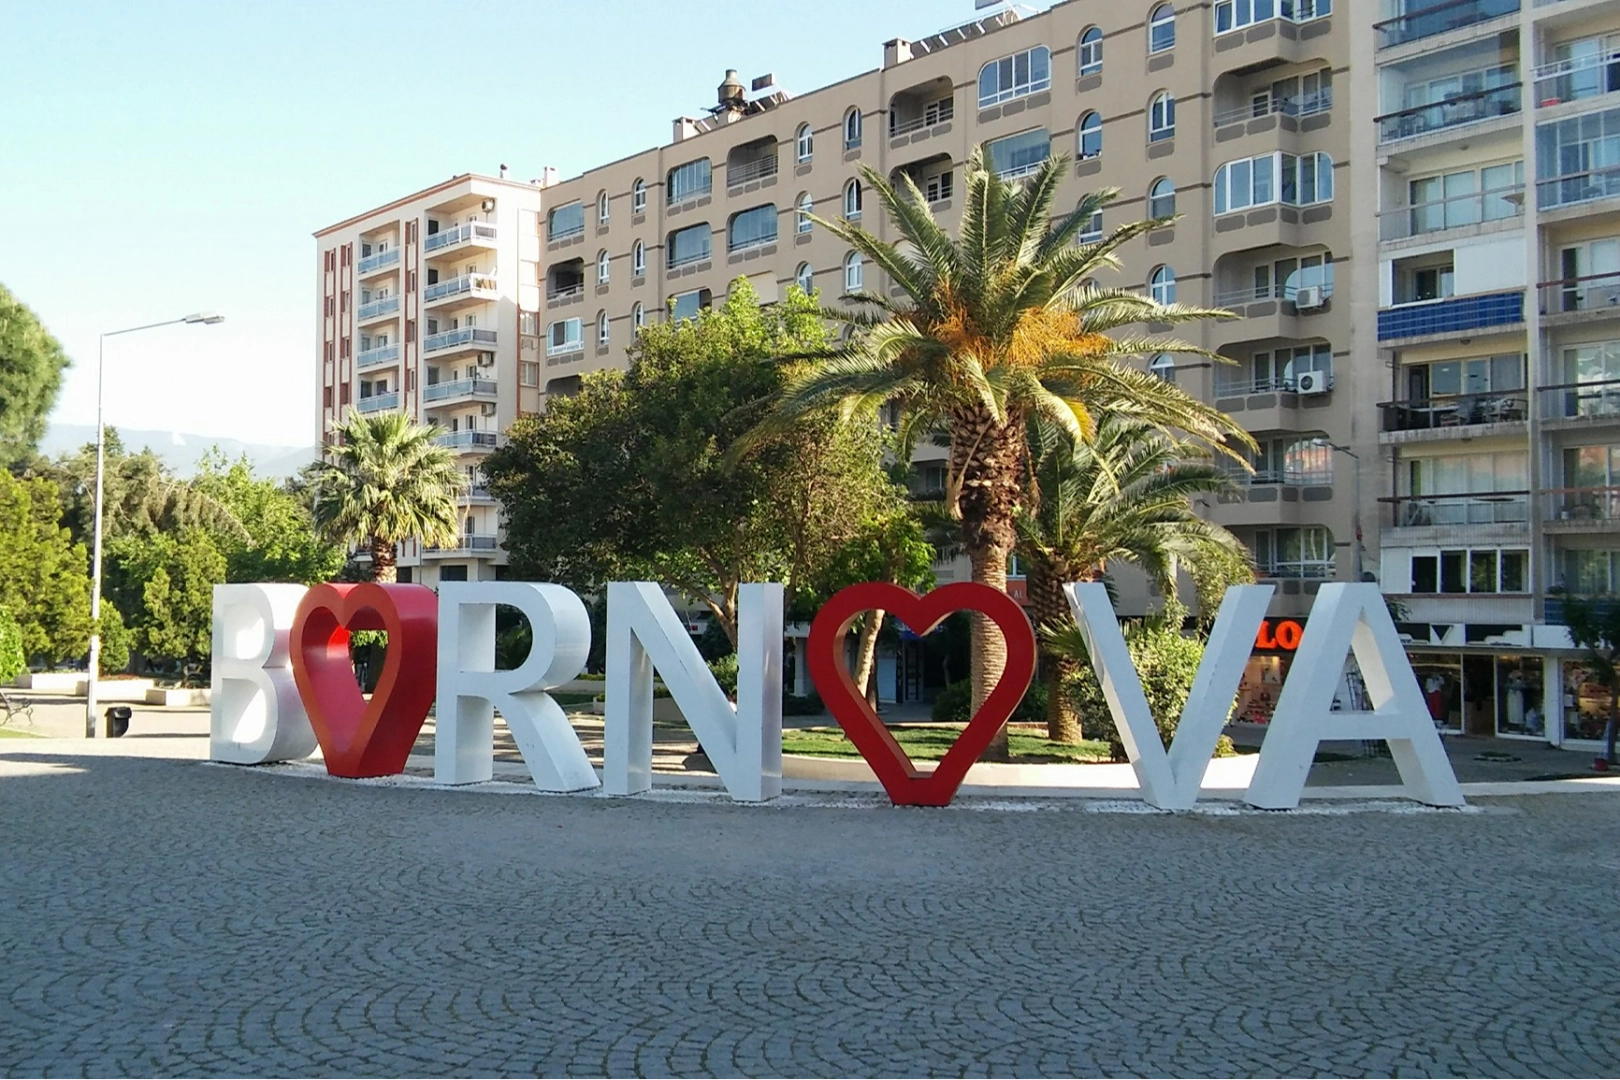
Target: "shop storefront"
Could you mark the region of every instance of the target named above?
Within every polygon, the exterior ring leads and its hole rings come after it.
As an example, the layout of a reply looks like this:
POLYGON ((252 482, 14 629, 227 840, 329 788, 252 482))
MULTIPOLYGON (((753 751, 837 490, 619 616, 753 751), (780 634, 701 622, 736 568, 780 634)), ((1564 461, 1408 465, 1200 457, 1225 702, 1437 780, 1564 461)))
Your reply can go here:
POLYGON ((1413 651, 1409 654, 1424 700, 1437 727, 1442 731, 1475 736, 1509 736, 1547 739, 1545 692, 1547 658, 1536 655, 1501 655, 1481 652, 1413 651))

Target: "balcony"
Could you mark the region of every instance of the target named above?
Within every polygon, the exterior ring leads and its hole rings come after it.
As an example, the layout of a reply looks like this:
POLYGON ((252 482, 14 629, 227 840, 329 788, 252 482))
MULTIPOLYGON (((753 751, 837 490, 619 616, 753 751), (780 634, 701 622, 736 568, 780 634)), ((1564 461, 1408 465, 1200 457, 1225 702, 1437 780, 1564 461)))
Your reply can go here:
POLYGON ((490 505, 497 501, 487 484, 473 484, 463 492, 463 500, 469 504, 484 505, 490 505))
POLYGON ((397 362, 400 355, 400 346, 396 343, 360 351, 356 355, 356 368, 364 369, 397 362))
POLYGON ((1379 215, 1380 240, 1387 242, 1472 227, 1480 233, 1490 228, 1511 228, 1519 226, 1524 212, 1525 190, 1522 184, 1507 188, 1459 196, 1382 211, 1379 215))
POLYGON ((504 444, 504 437, 493 431, 478 431, 466 430, 451 432, 435 436, 433 441, 437 445, 464 452, 481 452, 493 450, 504 444))
POLYGON ((734 187, 754 181, 778 175, 778 158, 774 152, 769 156, 761 157, 727 166, 727 187, 734 187))
POLYGON ((468 303, 499 299, 497 280, 493 275, 476 273, 463 275, 426 285, 423 296, 424 307, 444 308, 448 309, 458 307, 468 303))
POLYGON ((1438 494, 1384 498, 1378 500, 1393 507, 1393 528, 1415 528, 1457 526, 1527 526, 1529 519, 1529 490, 1512 491, 1438 494))
POLYGON ((1500 424, 1523 424, 1528 416, 1528 396, 1523 391, 1511 393, 1484 393, 1446 396, 1379 403, 1382 416, 1381 431, 1388 434, 1437 431, 1462 434, 1467 438, 1489 433, 1471 429, 1500 424))
POLYGON ((1378 117, 1380 143, 1389 143, 1518 113, 1521 108, 1521 88, 1517 83, 1489 89, 1453 95, 1443 102, 1412 107, 1378 117))
POLYGON ((1517 12, 1520 8, 1520 0, 1454 0, 1374 24, 1374 30, 1378 48, 1388 48, 1466 27, 1517 12))
POLYGON ((1540 388, 1541 402, 1541 415, 1545 420, 1563 422, 1558 427, 1620 423, 1620 379, 1607 379, 1562 384, 1540 388))
POLYGON ((1273 559, 1256 561, 1255 570, 1257 577, 1263 579, 1316 581, 1330 580, 1334 577, 1335 567, 1334 559, 1281 560, 1273 559))
POLYGON ((399 405, 399 393, 395 391, 383 393, 359 398, 356 406, 360 413, 371 413, 397 409, 399 405))
POLYGON ((1298 119, 1330 111, 1333 105, 1332 89, 1328 88, 1311 94, 1301 94, 1284 97, 1272 97, 1268 95, 1262 103, 1251 103, 1221 111, 1214 115, 1213 126, 1219 128, 1263 118, 1277 113, 1298 119))
POLYGON ((475 221, 427 235, 423 242, 423 250, 426 255, 435 256, 457 250, 469 244, 492 249, 497 242, 497 226, 490 222, 475 221))
POLYGON ((455 350, 464 351, 492 349, 497 345, 498 337, 496 330, 474 327, 463 327, 429 335, 423 341, 423 354, 455 350))
POLYGON ((430 546, 423 549, 426 555, 439 557, 472 554, 492 554, 499 550, 499 541, 496 535, 470 533, 463 533, 452 545, 444 547, 430 546))
POLYGON ((400 261, 400 249, 396 247, 384 250, 362 258, 358 262, 357 271, 359 276, 364 277, 397 266, 400 261))
POLYGON ((400 298, 397 294, 361 303, 357 313, 357 323, 364 323, 396 315, 400 309, 400 298))
POLYGON ((422 388, 422 399, 425 404, 447 405, 467 400, 497 400, 499 387, 497 381, 473 378, 427 385, 422 388))
POLYGON ((1620 196, 1620 166, 1610 166, 1604 168, 1566 174, 1537 181, 1537 200, 1539 209, 1545 211, 1560 207, 1620 196))
POLYGON ((1548 107, 1612 93, 1620 89, 1620 52, 1604 55, 1589 55, 1542 65, 1535 69, 1533 75, 1537 107, 1548 107))
POLYGON ((1522 290, 1404 304, 1379 310, 1376 337, 1382 342, 1444 334, 1455 335, 1497 327, 1509 327, 1524 323, 1524 296, 1522 290))
POLYGON ((1578 531, 1585 528, 1602 527, 1604 531, 1611 531, 1616 523, 1620 523, 1620 486, 1550 489, 1544 493, 1543 504, 1547 523, 1553 531, 1578 531))

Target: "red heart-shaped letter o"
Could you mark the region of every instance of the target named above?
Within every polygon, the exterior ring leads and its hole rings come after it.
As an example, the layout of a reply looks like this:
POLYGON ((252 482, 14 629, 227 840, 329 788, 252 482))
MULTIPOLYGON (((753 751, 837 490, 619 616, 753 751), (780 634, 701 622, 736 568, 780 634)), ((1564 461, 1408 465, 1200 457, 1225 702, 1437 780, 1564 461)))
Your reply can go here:
POLYGON ((291 659, 295 680, 330 774, 351 779, 400 774, 436 695, 437 597, 431 589, 417 584, 355 584, 321 584, 310 588, 298 607, 291 634, 291 659), (369 702, 360 694, 347 646, 353 630, 384 630, 388 637, 383 670, 369 702))
POLYGON ((889 583, 864 583, 842 589, 823 606, 812 624, 807 645, 810 674, 824 703, 873 770, 895 805, 944 806, 951 801, 966 775, 1023 698, 1035 670, 1035 637, 1029 619, 1019 605, 1004 593, 981 583, 954 583, 922 595, 889 583), (862 612, 879 609, 892 613, 921 637, 956 610, 978 611, 1000 628, 1006 644, 1007 661, 999 682, 932 773, 919 771, 855 686, 846 661, 844 643, 850 625, 862 612))

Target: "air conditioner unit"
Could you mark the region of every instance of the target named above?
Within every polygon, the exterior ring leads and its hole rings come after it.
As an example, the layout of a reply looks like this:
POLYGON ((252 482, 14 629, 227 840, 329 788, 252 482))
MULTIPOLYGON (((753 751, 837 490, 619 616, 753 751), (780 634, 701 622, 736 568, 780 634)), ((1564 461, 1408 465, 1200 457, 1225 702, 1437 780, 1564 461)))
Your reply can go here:
POLYGON ((1301 395, 1311 395, 1327 393, 1330 388, 1330 379, 1325 373, 1312 371, 1300 374, 1295 381, 1296 392, 1301 395))
POLYGON ((498 407, 496 403, 485 403, 481 405, 481 415, 487 417, 492 417, 496 416, 498 407))
POLYGON ((495 365, 495 354, 492 352, 479 352, 477 360, 478 365, 482 367, 489 367, 495 365))
POLYGON ((1308 286, 1297 289, 1295 303, 1296 309, 1303 310, 1317 309, 1322 307, 1325 298, 1321 286, 1308 286))

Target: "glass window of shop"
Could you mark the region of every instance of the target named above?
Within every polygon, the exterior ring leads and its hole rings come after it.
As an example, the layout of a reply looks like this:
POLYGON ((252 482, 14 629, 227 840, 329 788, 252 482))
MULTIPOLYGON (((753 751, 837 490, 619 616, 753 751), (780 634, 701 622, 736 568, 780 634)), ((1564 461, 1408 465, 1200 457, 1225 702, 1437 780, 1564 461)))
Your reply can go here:
POLYGON ((1544 736, 1546 723, 1542 712, 1543 662, 1539 657, 1499 656, 1413 652, 1410 658, 1424 701, 1438 730, 1485 737, 1498 734, 1544 736))
POLYGON ((1593 677, 1590 668, 1575 662, 1565 662, 1564 667, 1563 708, 1564 740, 1602 740, 1611 705, 1610 692, 1593 677))

